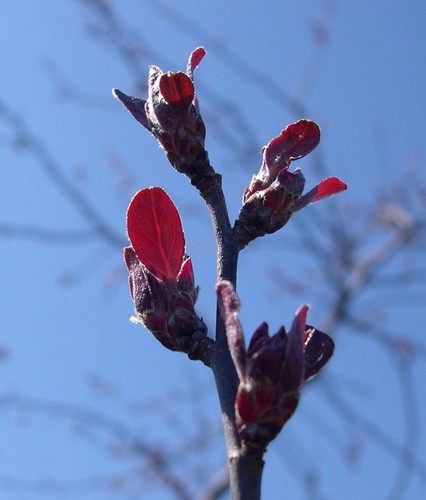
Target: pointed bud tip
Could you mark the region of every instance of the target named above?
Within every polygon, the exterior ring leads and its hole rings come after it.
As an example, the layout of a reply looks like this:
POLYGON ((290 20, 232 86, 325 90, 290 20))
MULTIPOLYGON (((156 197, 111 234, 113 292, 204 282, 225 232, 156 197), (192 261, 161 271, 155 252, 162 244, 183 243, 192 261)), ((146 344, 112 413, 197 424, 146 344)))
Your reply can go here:
POLYGON ((121 102, 125 105, 131 98, 133 97, 123 92, 117 88, 113 88, 112 91, 112 93, 113 97, 121 102))
POLYGON ((303 321, 305 324, 306 322, 307 314, 310 308, 310 306, 306 304, 305 304, 301 306, 300 306, 296 312, 296 317, 303 321))
POLYGON ((145 102, 144 100, 127 94, 123 92, 116 88, 112 88, 112 93, 113 97, 120 101, 124 106, 132 115, 139 123, 149 130, 152 130, 145 111, 145 102))

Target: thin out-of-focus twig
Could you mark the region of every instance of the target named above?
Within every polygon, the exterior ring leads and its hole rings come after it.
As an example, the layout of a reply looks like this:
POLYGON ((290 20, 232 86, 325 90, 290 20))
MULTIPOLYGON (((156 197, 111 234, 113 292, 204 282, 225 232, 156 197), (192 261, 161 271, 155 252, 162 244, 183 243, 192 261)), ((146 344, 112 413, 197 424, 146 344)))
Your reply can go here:
MULTIPOLYGON (((115 248, 122 248, 124 243, 123 238, 104 218, 98 210, 84 193, 75 187, 65 175, 47 147, 46 143, 28 128, 23 118, 11 109, 4 101, 0 100, 0 118, 12 132, 15 142, 20 144, 21 147, 31 152, 48 178, 64 197, 71 202, 74 207, 81 215, 84 221, 89 224, 90 228, 96 236, 104 241, 109 245, 115 248)), ((43 232, 39 229, 39 236, 43 232)))
MULTIPOLYGON (((174 475, 166 454, 162 453, 160 447, 150 444, 142 437, 141 433, 136 433, 121 421, 108 415, 79 404, 67 404, 15 394, 2 394, 0 398, 0 410, 18 411, 27 414, 38 414, 48 416, 52 418, 66 419, 78 423, 81 429, 95 429, 98 433, 101 429, 105 434, 121 445, 125 450, 146 463, 147 470, 152 470, 166 487, 180 500, 190 500, 192 497, 180 477, 174 475)), ((84 486, 84 480, 79 487, 84 486)), ((25 483, 19 482, 20 486, 25 483)), ((79 483, 75 482, 74 487, 79 483)))

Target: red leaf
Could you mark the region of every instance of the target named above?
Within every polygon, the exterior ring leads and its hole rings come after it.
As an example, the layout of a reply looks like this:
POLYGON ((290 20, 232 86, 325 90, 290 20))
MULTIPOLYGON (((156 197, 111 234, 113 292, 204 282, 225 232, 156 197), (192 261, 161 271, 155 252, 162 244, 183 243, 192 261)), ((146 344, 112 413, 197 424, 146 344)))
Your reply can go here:
POLYGON ((320 138, 320 130, 318 126, 315 122, 307 120, 301 120, 297 122, 289 125, 285 129, 281 131, 280 135, 270 141, 264 150, 265 159, 268 166, 272 166, 275 162, 282 166, 289 161, 298 159, 303 157, 309 153, 319 144, 320 138))
POLYGON ((189 59, 187 69, 188 74, 192 77, 193 73, 199 64, 206 54, 206 50, 202 47, 198 47, 191 53, 189 59))
POLYGON ((140 190, 131 201, 127 213, 127 233, 134 250, 140 262, 158 278, 162 280, 175 281, 181 268, 184 254, 185 243, 180 216, 174 204, 164 190, 158 187, 154 187, 140 190))
POLYGON ((159 87, 162 96, 168 104, 182 110, 187 110, 193 101, 195 93, 194 86, 190 77, 184 73, 180 72, 175 73, 162 74, 159 81, 159 87))
POLYGON ((318 201, 324 198, 338 193, 342 191, 347 189, 347 184, 335 177, 328 177, 320 182, 312 189, 306 193, 293 204, 292 211, 294 212, 299 210, 305 207, 310 204, 318 201))
POLYGON ((347 189, 347 184, 335 177, 328 177, 320 182, 316 187, 316 191, 315 196, 311 203, 318 201, 326 197, 337 193, 347 189))

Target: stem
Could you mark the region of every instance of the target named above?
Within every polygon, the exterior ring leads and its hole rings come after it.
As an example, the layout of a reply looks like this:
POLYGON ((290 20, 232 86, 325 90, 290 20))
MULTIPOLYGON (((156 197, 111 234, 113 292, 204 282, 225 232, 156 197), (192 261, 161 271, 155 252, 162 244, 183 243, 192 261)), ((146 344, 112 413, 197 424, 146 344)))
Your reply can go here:
MULTIPOLYGON (((235 422, 234 405, 238 384, 238 380, 235 368, 229 352, 224 321, 217 305, 216 320, 216 335, 212 366, 215 378, 222 411, 222 417, 229 457, 239 453, 240 442, 235 422)), ((202 193, 211 217, 217 250, 217 281, 225 279, 236 285, 238 252, 233 235, 219 176, 217 176, 216 188, 202 193)))
POLYGON ((246 449, 245 451, 241 450, 237 458, 230 458, 230 482, 233 499, 248 500, 259 500, 261 496, 261 482, 264 463, 262 456, 263 452, 257 452, 253 453, 253 450, 246 449))
MULTIPOLYGON (((264 464, 261 453, 255 450, 248 449, 242 445, 235 422, 235 401, 239 380, 229 350, 224 321, 217 305, 216 322, 216 338, 213 352, 212 367, 215 378, 222 414, 222 420, 228 454, 230 488, 233 500, 259 500, 260 494, 261 478, 264 464)), ((199 190, 207 205, 212 221, 217 249, 217 281, 228 280, 236 287, 237 267, 239 249, 229 219, 226 203, 222 189, 220 175, 215 174, 215 189, 199 190)))

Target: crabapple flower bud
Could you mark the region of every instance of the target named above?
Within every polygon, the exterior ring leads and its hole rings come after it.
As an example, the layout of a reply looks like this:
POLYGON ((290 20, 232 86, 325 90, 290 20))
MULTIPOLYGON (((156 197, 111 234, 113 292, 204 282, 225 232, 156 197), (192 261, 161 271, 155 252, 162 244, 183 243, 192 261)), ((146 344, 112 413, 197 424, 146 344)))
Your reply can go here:
POLYGON ((246 350, 241 324, 238 319, 239 301, 232 284, 226 280, 217 284, 217 292, 222 313, 225 323, 230 353, 236 369, 239 381, 235 404, 236 422, 241 439, 248 445, 255 448, 264 449, 271 440, 275 438, 283 426, 296 410, 302 385, 313 377, 331 357, 334 349, 334 343, 328 335, 306 324, 307 305, 300 307, 288 333, 283 326, 271 337, 268 332, 268 325, 263 322, 255 332, 246 350))
POLYGON ((253 177, 249 187, 245 189, 243 196, 243 205, 240 211, 239 217, 235 224, 235 234, 241 248, 257 237, 272 233, 283 227, 288 221, 294 212, 306 206, 323 198, 347 189, 347 185, 335 177, 330 177, 322 181, 306 194, 302 196, 305 184, 304 176, 298 167, 293 173, 288 170, 292 161, 302 158, 312 151, 318 144, 320 140, 320 130, 317 124, 308 120, 301 120, 287 126, 279 135, 273 139, 262 149, 263 159, 259 173, 253 177))
POLYGON ((202 319, 198 317, 195 311, 195 304, 198 294, 198 289, 195 285, 191 259, 185 255, 185 242, 179 215, 175 206, 166 193, 159 187, 140 190, 131 201, 127 214, 127 231, 132 246, 124 248, 124 259, 129 272, 129 287, 135 310, 134 321, 142 323, 169 350, 186 352, 191 358, 202 359, 193 351, 199 348, 202 341, 205 349, 210 349, 212 340, 207 337, 207 329, 202 319))
POLYGON ((206 53, 204 48, 199 47, 192 52, 189 59, 186 73, 180 72, 171 72, 165 73, 159 68, 155 66, 150 67, 148 79, 148 96, 146 101, 126 94, 117 89, 113 89, 113 94, 128 110, 134 117, 138 121, 154 135, 165 152, 167 157, 177 171, 185 173, 191 177, 198 164, 203 165, 208 159, 207 152, 204 148, 206 129, 200 113, 193 80, 193 74, 196 68, 206 53))

